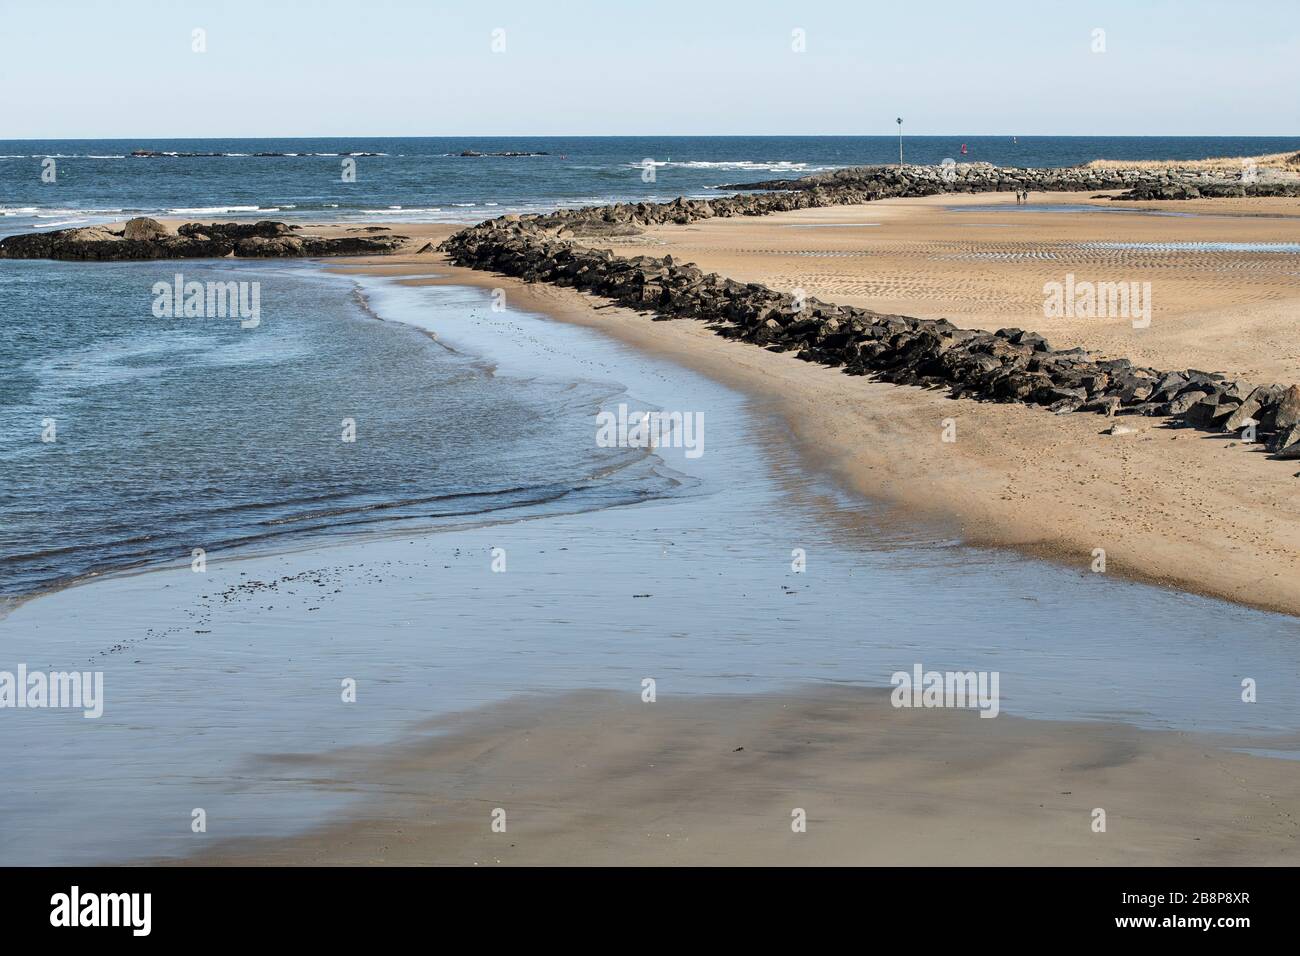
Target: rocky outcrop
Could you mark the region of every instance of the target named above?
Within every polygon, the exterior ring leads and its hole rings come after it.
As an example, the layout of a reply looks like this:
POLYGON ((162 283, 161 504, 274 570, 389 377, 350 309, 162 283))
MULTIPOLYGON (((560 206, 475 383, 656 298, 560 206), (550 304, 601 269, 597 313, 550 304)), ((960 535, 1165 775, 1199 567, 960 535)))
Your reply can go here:
POLYGON ((113 261, 222 257, 232 254, 233 244, 228 241, 172 235, 163 235, 150 238, 127 238, 124 231, 111 231, 101 226, 10 236, 0 241, 0 258, 113 261))
POLYGON ((229 256, 253 258, 282 257, 306 257, 389 254, 399 251, 408 237, 395 235, 325 238, 300 235, 300 227, 272 221, 249 223, 189 223, 179 226, 174 235, 154 219, 139 218, 128 221, 119 232, 99 226, 11 236, 0 241, 0 258, 117 261, 192 258, 219 258, 229 256))
POLYGON ((301 228, 278 221, 263 221, 249 223, 230 222, 224 223, 186 223, 177 227, 177 235, 195 238, 214 238, 233 241, 256 237, 270 239, 294 235, 301 228))
POLYGON ((1300 458, 1300 387, 1256 386, 1215 373, 1192 369, 1164 370, 1135 365, 1126 358, 1106 358, 1082 349, 1054 350, 1041 335, 1015 328, 990 331, 961 329, 946 320, 927 320, 795 297, 756 283, 741 283, 665 257, 618 257, 610 250, 582 246, 569 237, 584 234, 584 225, 687 222, 712 216, 748 215, 860 199, 862 192, 897 186, 848 180, 841 185, 714 200, 678 200, 663 204, 637 203, 563 211, 543 216, 506 216, 457 232, 439 247, 454 263, 538 282, 574 287, 627 306, 652 311, 662 318, 689 318, 712 323, 718 333, 778 351, 795 351, 800 358, 901 385, 947 389, 954 398, 1036 405, 1055 413, 1090 412, 1106 416, 1156 416, 1215 432, 1248 430, 1281 458, 1300 458))

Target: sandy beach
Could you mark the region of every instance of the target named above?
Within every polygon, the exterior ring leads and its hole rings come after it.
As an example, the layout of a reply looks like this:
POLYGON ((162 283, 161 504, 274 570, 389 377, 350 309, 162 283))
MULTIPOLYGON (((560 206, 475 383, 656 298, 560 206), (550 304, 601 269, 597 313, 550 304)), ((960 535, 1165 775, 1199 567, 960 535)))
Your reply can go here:
POLYGON ((1213 250, 1213 243, 1300 243, 1300 199, 1227 199, 1154 202, 1115 202, 1078 193, 1031 194, 1028 207, 1016 207, 1010 193, 885 200, 861 206, 812 209, 757 218, 714 219, 682 226, 651 226, 643 242, 622 239, 616 247, 621 255, 670 253, 742 281, 758 281, 784 291, 799 287, 821 299, 925 318, 947 318, 961 328, 1021 327, 1043 333, 1055 347, 1082 347, 1160 367, 1215 370, 1259 382, 1300 380, 1300 332, 1295 305, 1300 296, 1295 254, 1213 250), (1134 328, 1127 317, 1044 318, 1044 283, 1062 280, 1067 272, 1082 280, 1151 282, 1152 314, 1149 328, 1134 328), (1107 248, 1129 244, 1170 244, 1189 248, 1107 248))
MULTIPOLYGON (((1287 613, 1300 613, 1300 508, 1295 502, 1296 469, 1229 435, 1217 436, 1164 426, 1159 420, 1135 420, 1136 435, 1104 436, 1107 420, 1089 413, 1055 416, 1036 408, 950 400, 940 393, 876 383, 719 337, 691 321, 659 322, 568 289, 522 282, 440 264, 447 278, 414 280, 506 288, 513 303, 568 321, 591 325, 754 393, 787 420, 803 451, 864 494, 953 524, 972 543, 1013 547, 1081 569, 1092 565, 1094 548, 1106 550, 1107 571, 1287 613), (957 441, 941 442, 944 420, 956 420, 957 441)), ((648 229, 646 236, 601 243, 622 255, 669 253, 731 277, 840 302, 993 329, 1011 325, 1040 332, 1060 347, 1080 346, 1165 367, 1195 367, 1256 381, 1300 381, 1300 290, 1292 254, 1080 249, 1083 243, 1271 243, 1300 241, 1300 204, 1293 200, 1216 200, 1126 205, 1055 193, 1032 201, 1072 211, 1030 213, 1001 196, 912 199, 648 229), (1069 272, 1102 280, 1151 281, 1154 316, 1150 328, 1134 329, 1128 319, 1044 319, 1042 287, 1069 272)), ((427 254, 405 262, 392 258, 367 261, 380 275, 423 274, 441 257, 427 254)), ((449 226, 401 227, 419 242, 447 235, 449 226)))

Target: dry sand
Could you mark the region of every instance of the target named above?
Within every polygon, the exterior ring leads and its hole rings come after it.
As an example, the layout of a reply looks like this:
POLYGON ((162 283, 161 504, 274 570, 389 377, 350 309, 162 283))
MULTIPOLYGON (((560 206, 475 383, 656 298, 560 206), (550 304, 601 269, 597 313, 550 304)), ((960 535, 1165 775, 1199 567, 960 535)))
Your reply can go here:
POLYGON ((784 291, 799 287, 824 300, 927 318, 946 317, 961 327, 994 329, 1010 326, 1039 330, 1057 347, 1083 346, 1157 367, 1228 371, 1252 381, 1300 381, 1300 254, 1192 251, 1147 251, 1098 248, 1094 243, 1300 242, 1300 199, 1255 199, 1133 203, 1089 199, 1086 193, 1030 194, 1031 205, 1092 206, 1104 211, 1047 213, 1017 209, 1009 193, 887 200, 862 206, 813 209, 758 218, 715 219, 684 226, 661 226, 649 230, 645 241, 625 240, 616 247, 621 254, 673 254, 742 281, 759 281, 784 291), (1080 280, 1150 282, 1153 307, 1151 327, 1135 329, 1128 318, 1043 318, 1044 283, 1063 282, 1068 272, 1080 280))
POLYGON ((1300 768, 1295 763, 1228 752, 1201 741, 1107 724, 1070 724, 978 717, 975 711, 894 709, 884 692, 815 688, 798 695, 641 701, 636 695, 582 694, 555 700, 526 700, 438 723, 419 741, 377 756, 365 750, 335 754, 323 762, 319 777, 345 789, 353 779, 384 780, 386 796, 344 821, 296 838, 220 844, 187 862, 222 865, 618 865, 977 865, 1127 865, 1294 864, 1300 830, 1300 768), (492 832, 493 811, 504 809, 506 832, 492 832), (806 833, 791 829, 796 808, 806 812, 806 833), (1093 831, 1094 809, 1105 810, 1105 833, 1093 831))

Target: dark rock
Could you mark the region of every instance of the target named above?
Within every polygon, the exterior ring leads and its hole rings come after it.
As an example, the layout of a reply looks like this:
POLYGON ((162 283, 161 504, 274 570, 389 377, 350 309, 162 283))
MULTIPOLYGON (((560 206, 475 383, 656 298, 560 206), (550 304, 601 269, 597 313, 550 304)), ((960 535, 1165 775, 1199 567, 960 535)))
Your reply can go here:
POLYGON ((408 240, 406 236, 390 235, 351 236, 329 239, 297 235, 298 227, 279 222, 182 224, 173 236, 155 220, 140 218, 129 221, 122 233, 114 233, 103 226, 10 236, 0 241, 0 258, 118 261, 193 258, 218 258, 232 255, 257 258, 388 254, 398 251, 408 240))
POLYGON ((178 227, 177 233, 182 236, 204 235, 210 237, 234 240, 256 237, 273 238, 292 235, 294 228, 283 222, 271 221, 260 221, 253 223, 187 223, 178 227))
POLYGON ((1280 431, 1288 429, 1300 423, 1300 386, 1291 385, 1283 392, 1278 401, 1276 410, 1274 427, 1280 431))
POLYGON ((1236 431, 1245 426, 1260 410, 1265 404, 1275 404, 1280 397, 1283 390, 1280 386, 1274 385, 1256 387, 1252 390, 1247 397, 1227 418, 1223 423, 1223 428, 1227 431, 1236 431))
POLYGON ((160 238, 169 234, 167 229, 160 223, 153 219, 145 217, 133 218, 124 224, 123 238, 127 240, 141 240, 146 241, 160 238))
POLYGON ((1105 415, 1112 418, 1120 405, 1120 400, 1118 396, 1104 396, 1085 403, 1080 406, 1080 411, 1094 411, 1105 415))
POLYGON ((1194 390, 1181 393, 1167 404, 1168 410, 1166 414, 1174 416, 1181 415, 1188 411, 1195 405, 1207 397, 1208 393, 1198 390, 1194 390))

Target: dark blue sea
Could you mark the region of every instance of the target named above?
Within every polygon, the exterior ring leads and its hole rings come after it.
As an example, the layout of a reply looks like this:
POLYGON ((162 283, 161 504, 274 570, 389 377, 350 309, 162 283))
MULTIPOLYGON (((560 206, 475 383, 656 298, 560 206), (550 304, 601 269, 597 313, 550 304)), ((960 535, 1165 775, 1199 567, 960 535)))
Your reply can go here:
MULTIPOLYGON (((804 174, 860 164, 898 162, 898 139, 891 137, 517 137, 507 138, 440 138, 0 141, 0 233, 109 221, 135 215, 316 220, 340 218, 393 221, 475 221, 500 214, 626 200, 653 200, 714 195, 721 184, 804 174), (219 155, 132 157, 136 150, 219 155), (463 157, 466 149, 484 153, 526 152, 546 155, 463 157), (54 159, 55 183, 42 182, 43 161, 54 159), (344 160, 355 161, 355 181, 344 181, 344 160)), ((956 135, 903 138, 905 160, 932 165, 948 158, 1013 166, 1069 166, 1094 159, 1177 160, 1260 154, 1300 149, 1300 137, 987 137, 956 135)))

